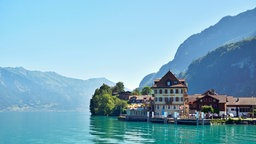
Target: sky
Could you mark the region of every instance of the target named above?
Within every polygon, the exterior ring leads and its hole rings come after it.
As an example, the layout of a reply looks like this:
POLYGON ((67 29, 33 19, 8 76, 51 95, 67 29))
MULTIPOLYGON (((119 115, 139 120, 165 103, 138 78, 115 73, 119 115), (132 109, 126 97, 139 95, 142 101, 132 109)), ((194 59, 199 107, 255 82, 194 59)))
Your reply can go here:
POLYGON ((229 15, 233 16, 245 11, 256 7, 256 1, 252 0, 176 0, 107 0, 21 0, 0 0, 0 67, 23 67, 28 70, 53 71, 64 76, 86 80, 91 78, 104 77, 114 82, 123 82, 126 88, 133 89, 137 87, 144 76, 150 73, 158 71, 161 66, 172 60, 180 44, 187 38, 193 34, 199 33, 206 28, 217 23, 223 17, 229 15))

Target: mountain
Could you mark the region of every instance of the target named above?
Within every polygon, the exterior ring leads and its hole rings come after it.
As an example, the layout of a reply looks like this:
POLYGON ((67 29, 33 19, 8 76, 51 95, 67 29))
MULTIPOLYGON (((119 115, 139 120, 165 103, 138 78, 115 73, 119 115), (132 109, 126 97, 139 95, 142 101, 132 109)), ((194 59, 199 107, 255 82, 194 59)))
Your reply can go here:
POLYGON ((0 68, 0 111, 88 111, 89 101, 95 89, 99 87, 104 83, 110 85, 114 85, 114 83, 104 78, 98 78, 86 80, 82 80, 70 78, 65 77, 53 72, 29 71, 21 67, 16 68, 0 68))
POLYGON ((171 70, 173 73, 178 74, 181 72, 185 72, 191 62, 205 55, 209 52, 219 47, 229 43, 239 41, 252 36, 256 36, 256 7, 255 9, 246 11, 235 16, 227 16, 221 19, 219 22, 197 34, 195 34, 186 39, 178 48, 178 49, 173 60, 166 64, 161 67, 157 73, 150 74, 143 78, 141 82, 139 87, 143 87, 147 85, 150 86, 152 85, 154 79, 162 77, 167 71, 171 70))
POLYGON ((224 94, 236 96, 256 96, 256 37, 248 39, 235 43, 228 44, 217 49, 209 53, 205 56, 193 62, 189 67, 186 73, 185 72, 185 77, 189 85, 189 93, 193 94, 197 93, 201 93, 208 89, 214 89, 218 92, 224 94))

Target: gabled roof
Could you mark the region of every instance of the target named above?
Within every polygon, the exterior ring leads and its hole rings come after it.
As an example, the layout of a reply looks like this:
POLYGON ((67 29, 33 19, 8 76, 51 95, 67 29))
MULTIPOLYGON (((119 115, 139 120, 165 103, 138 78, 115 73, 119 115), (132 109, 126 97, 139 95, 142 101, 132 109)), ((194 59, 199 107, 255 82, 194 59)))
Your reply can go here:
POLYGON ((226 103, 227 106, 239 106, 248 105, 246 106, 251 105, 256 105, 256 98, 252 97, 238 97, 223 95, 219 95, 213 90, 209 90, 204 93, 202 94, 189 95, 188 97, 188 101, 189 103, 193 103, 197 101, 206 97, 211 97, 218 100, 220 104, 221 103, 226 103))
POLYGON ((202 94, 191 95, 189 96, 188 97, 189 102, 192 103, 201 99, 204 99, 206 97, 211 97, 219 101, 219 103, 226 103, 228 99, 232 99, 226 95, 218 95, 213 89, 209 89, 211 90, 208 90, 202 94))
POLYGON ((256 98, 250 97, 246 97, 234 98, 233 96, 233 100, 228 102, 227 105, 256 105, 256 98))
POLYGON ((218 95, 214 89, 210 89, 208 90, 204 93, 202 94, 205 95, 218 95))
POLYGON ((203 97, 203 96, 199 94, 195 94, 197 95, 189 95, 188 98, 188 102, 190 103, 194 103, 196 101, 198 101, 196 100, 203 97))
POLYGON ((154 85, 151 87, 154 88, 158 87, 165 88, 169 87, 178 88, 187 87, 185 83, 185 80, 184 79, 180 80, 170 71, 169 71, 160 79, 155 79, 154 81, 154 85), (171 85, 167 85, 167 83, 168 81, 172 83, 171 85))

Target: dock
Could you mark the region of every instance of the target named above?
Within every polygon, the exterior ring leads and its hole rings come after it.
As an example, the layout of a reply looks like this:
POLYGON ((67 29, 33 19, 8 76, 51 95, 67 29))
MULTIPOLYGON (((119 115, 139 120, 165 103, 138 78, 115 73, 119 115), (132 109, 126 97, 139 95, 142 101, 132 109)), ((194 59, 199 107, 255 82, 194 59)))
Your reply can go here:
POLYGON ((190 125, 210 125, 210 120, 208 119, 202 120, 198 120, 198 121, 195 119, 178 119, 177 122, 177 124, 190 125))
POLYGON ((198 121, 195 119, 177 119, 176 122, 174 118, 172 118, 156 117, 148 119, 147 118, 147 117, 130 116, 120 116, 119 115, 118 120, 123 121, 129 121, 144 122, 159 123, 168 124, 172 124, 189 125, 210 125, 210 120, 208 119, 203 119, 205 120, 199 119, 198 121))

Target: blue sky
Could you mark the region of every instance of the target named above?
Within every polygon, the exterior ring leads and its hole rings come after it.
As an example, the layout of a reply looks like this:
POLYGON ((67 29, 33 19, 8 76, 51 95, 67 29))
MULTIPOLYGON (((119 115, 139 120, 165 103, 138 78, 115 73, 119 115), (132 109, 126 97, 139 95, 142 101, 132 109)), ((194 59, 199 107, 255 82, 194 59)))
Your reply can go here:
POLYGON ((256 7, 256 1, 248 0, 196 0, 192 1, 184 0, 168 0, 164 1, 142 0, 133 0, 125 1, 111 0, 107 1, 103 0, 96 0, 90 1, 80 0, 16 0, 0 0, 0 67, 16 67, 21 66, 29 70, 54 71, 64 76, 82 79, 86 79, 98 77, 105 77, 114 82, 123 81, 126 87, 133 89, 137 87, 141 79, 146 75, 152 72, 156 72, 164 64, 172 60, 179 45, 188 37, 193 34, 198 33, 211 25, 215 24, 223 17, 229 15, 235 15, 239 13, 256 7))

